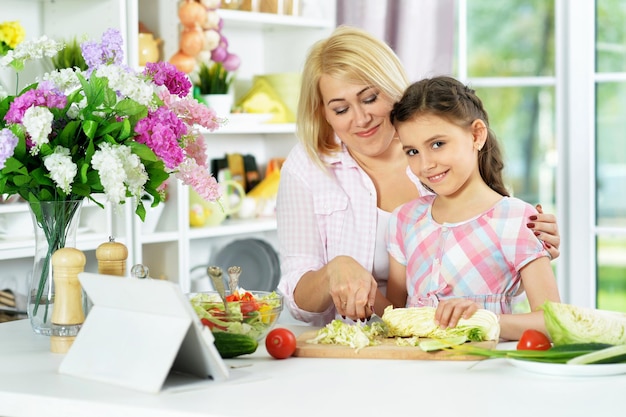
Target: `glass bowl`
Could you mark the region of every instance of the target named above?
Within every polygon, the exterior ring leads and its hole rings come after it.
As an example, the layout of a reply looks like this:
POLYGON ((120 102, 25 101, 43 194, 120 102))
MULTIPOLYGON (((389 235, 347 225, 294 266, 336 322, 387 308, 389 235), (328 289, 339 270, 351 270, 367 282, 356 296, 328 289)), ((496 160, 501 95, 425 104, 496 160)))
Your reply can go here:
POLYGON ((234 294, 226 293, 227 298, 228 312, 226 312, 219 294, 215 291, 190 293, 189 298, 192 306, 200 318, 202 323, 211 328, 212 332, 221 331, 248 335, 259 341, 264 338, 275 324, 283 308, 283 296, 275 292, 241 290, 234 294))

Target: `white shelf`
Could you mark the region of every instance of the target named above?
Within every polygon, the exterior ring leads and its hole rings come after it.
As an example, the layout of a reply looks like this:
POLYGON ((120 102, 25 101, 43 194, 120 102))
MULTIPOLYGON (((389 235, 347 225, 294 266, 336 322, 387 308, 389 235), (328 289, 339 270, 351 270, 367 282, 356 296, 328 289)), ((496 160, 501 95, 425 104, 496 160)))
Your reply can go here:
POLYGON ((295 123, 283 123, 279 124, 267 123, 262 124, 252 124, 248 125, 242 124, 226 124, 212 132, 207 129, 202 129, 201 133, 210 135, 221 134, 225 134, 234 135, 241 134, 245 135, 250 134, 291 134, 295 133, 295 123))
MULTIPOLYGON (((21 237, 6 237, 0 238, 0 260, 4 260, 26 258, 31 258, 34 256, 35 246, 35 241, 33 236, 23 236, 21 237)), ((107 241, 108 241, 108 233, 89 233, 84 235, 77 235, 76 240, 76 245, 80 250, 87 251, 95 250, 99 245, 107 241)))
POLYGON ((334 27, 334 20, 310 18, 290 15, 282 15, 270 13, 262 13, 232 10, 223 9, 219 9, 219 14, 228 30, 234 29, 261 30, 275 30, 296 28, 325 29, 334 27))
POLYGON ((248 220, 236 219, 229 219, 227 220, 219 226, 213 227, 191 228, 188 235, 190 240, 219 237, 239 235, 262 232, 271 231, 276 230, 276 220, 273 216, 266 218, 260 218, 248 220))

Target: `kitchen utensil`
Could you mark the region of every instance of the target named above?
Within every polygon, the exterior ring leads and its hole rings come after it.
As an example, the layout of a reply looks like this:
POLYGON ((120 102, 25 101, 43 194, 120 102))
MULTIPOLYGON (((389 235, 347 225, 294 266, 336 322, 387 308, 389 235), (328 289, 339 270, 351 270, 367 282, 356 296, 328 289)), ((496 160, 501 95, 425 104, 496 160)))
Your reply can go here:
POLYGON ((240 266, 232 266, 228 268, 228 270, 229 280, 228 280, 230 292, 232 294, 236 292, 238 288, 239 284, 238 285, 240 275, 241 275, 242 270, 240 266))
POLYGON ((384 323, 382 319, 377 314, 373 313, 370 317, 371 318, 367 319, 366 324, 370 324, 378 322, 383 323, 384 323))
POLYGON ((374 310, 373 306, 369 306, 371 307, 366 308, 366 312, 371 314, 369 318, 365 321, 365 324, 370 324, 378 322, 380 323, 384 323, 384 322, 374 311, 374 310))
POLYGON ((224 305, 224 309, 227 315, 229 314, 228 304, 226 300, 225 289, 224 285, 222 269, 216 266, 210 266, 207 268, 207 272, 212 282, 215 289, 218 293, 224 305))

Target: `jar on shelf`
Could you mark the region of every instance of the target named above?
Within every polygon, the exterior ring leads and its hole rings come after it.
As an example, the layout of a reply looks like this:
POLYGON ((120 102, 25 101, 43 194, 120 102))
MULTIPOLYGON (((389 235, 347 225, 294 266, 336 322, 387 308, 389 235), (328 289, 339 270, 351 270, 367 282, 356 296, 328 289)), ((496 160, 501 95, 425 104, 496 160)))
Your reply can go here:
POLYGON ((160 59, 159 45, 162 41, 160 39, 156 39, 152 33, 139 33, 138 37, 139 51, 139 66, 145 66, 149 62, 156 62, 160 59))

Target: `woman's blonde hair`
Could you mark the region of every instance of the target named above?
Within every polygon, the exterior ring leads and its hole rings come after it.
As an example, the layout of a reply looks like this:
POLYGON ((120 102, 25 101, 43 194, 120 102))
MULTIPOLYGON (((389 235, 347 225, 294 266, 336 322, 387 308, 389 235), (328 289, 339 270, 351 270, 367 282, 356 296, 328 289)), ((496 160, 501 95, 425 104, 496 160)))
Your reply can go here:
POLYGON ((328 38, 318 41, 310 49, 304 65, 297 114, 297 133, 311 159, 322 166, 321 156, 333 154, 338 149, 333 130, 326 120, 319 84, 320 76, 327 75, 346 82, 375 86, 394 102, 398 101, 409 83, 406 73, 398 57, 388 45, 363 30, 347 26, 339 26, 328 38))

